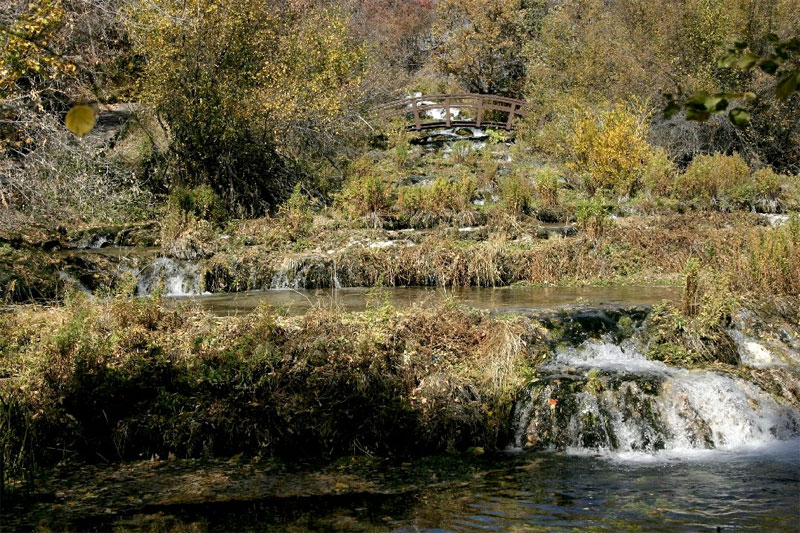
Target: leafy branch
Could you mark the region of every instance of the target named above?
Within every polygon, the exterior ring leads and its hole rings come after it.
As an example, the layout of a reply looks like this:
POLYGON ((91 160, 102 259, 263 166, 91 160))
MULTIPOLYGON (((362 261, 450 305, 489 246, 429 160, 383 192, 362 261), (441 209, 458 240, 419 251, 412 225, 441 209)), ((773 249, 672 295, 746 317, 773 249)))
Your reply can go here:
MULTIPOLYGON (((756 68, 778 79, 775 89, 775 96, 779 99, 784 99, 800 89, 800 70, 796 61, 800 56, 800 38, 796 37, 781 42, 776 34, 772 33, 765 37, 772 45, 772 53, 760 55, 748 50, 747 43, 740 41, 735 42, 725 55, 719 59, 717 66, 722 69, 736 68, 748 72, 756 68)), ((677 95, 664 94, 667 104, 664 110, 664 115, 667 120, 685 108, 687 120, 702 122, 707 120, 713 115, 728 112, 728 118, 736 127, 744 127, 749 123, 751 116, 750 112, 738 106, 728 110, 731 101, 736 100, 750 101, 757 96, 752 92, 725 92, 711 93, 702 90, 686 98, 680 90, 677 95)))

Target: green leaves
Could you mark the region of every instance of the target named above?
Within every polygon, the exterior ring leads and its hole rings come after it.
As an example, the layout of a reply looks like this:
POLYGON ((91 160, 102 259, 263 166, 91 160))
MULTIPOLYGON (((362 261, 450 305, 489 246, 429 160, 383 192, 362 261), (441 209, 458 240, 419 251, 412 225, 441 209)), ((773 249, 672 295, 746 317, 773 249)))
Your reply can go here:
POLYGON ((751 52, 749 52, 739 57, 735 64, 737 68, 744 70, 749 70, 758 63, 760 58, 751 52))
MULTIPOLYGON (((719 59, 717 66, 721 69, 735 68, 745 71, 749 71, 756 67, 765 73, 780 78, 775 88, 775 94, 778 99, 785 99, 800 88, 800 69, 781 70, 787 61, 800 54, 800 38, 796 37, 782 42, 773 32, 764 37, 773 46, 774 52, 767 55, 761 56, 751 51, 745 52, 748 47, 747 42, 735 41, 726 54, 719 59)), ((752 92, 738 93, 720 93, 710 94, 704 90, 691 96, 682 104, 671 94, 664 94, 667 102, 663 112, 666 119, 670 119, 685 107, 687 120, 703 122, 709 119, 711 115, 721 113, 727 110, 730 100, 740 99, 749 100, 756 97, 752 92)), ((749 111, 737 106, 728 113, 729 120, 736 126, 741 128, 747 126, 751 117, 749 111)))
POLYGON ((800 83, 800 68, 790 72, 783 77, 779 82, 776 88, 776 96, 780 99, 786 98, 793 92, 797 90, 800 83))
POLYGON ((746 127, 750 120, 751 116, 749 112, 741 108, 738 107, 731 110, 728 115, 731 122, 736 126, 741 128, 746 127))

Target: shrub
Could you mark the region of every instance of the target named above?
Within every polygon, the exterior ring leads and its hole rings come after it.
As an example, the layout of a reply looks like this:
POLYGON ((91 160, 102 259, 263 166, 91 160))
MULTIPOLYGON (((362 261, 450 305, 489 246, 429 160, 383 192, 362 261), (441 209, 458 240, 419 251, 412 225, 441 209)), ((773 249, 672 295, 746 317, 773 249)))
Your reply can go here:
POLYGON ((166 211, 161 222, 161 242, 163 250, 168 255, 182 259, 194 259, 211 255, 214 249, 215 225, 224 219, 226 211, 221 200, 209 186, 201 186, 191 189, 183 187, 173 188, 167 201, 166 211))
POLYGON ((125 3, 124 16, 136 54, 142 58, 141 99, 149 102, 160 119, 169 125, 172 161, 179 178, 192 185, 208 184, 231 205, 240 207, 248 214, 257 214, 280 203, 288 195, 299 173, 291 160, 314 145, 316 153, 330 149, 333 139, 339 139, 336 120, 359 93, 364 66, 364 48, 351 37, 348 18, 339 9, 282 3, 279 8, 270 0, 181 1, 171 0, 136 0, 125 3))
POLYGON ((602 236, 606 228, 612 224, 608 214, 609 208, 600 196, 593 196, 592 198, 578 202, 576 208, 576 216, 578 224, 587 234, 590 239, 597 239, 602 236))
POLYGON ((557 169, 547 166, 535 170, 534 177, 536 194, 541 204, 546 207, 556 207, 559 203, 559 181, 560 175, 557 169))
POLYGON ((519 171, 515 171, 505 177, 500 183, 500 189, 502 201, 505 208, 511 213, 517 216, 530 213, 534 206, 535 191, 530 179, 524 172, 519 171))
POLYGON ((377 226, 379 217, 387 212, 392 203, 392 185, 385 181, 377 172, 370 172, 365 175, 357 175, 350 178, 346 183, 342 191, 336 198, 337 205, 351 218, 371 216, 377 226))
POLYGON ((776 174, 771 168, 763 168, 754 172, 748 181, 735 187, 730 190, 733 203, 738 207, 752 211, 771 213, 779 212, 783 203, 785 192, 782 184, 792 178, 776 174))
POLYGON ((281 206, 279 211, 284 223, 284 229, 287 231, 289 240, 295 241, 308 235, 313 225, 313 214, 311 210, 309 198, 302 192, 300 184, 296 184, 293 193, 287 202, 281 206))
POLYGON ((729 155, 716 154, 712 155, 697 155, 685 172, 676 179, 675 193, 678 198, 688 202, 695 207, 722 210, 729 210, 732 206, 732 201, 730 195, 734 190, 747 184, 750 176, 750 171, 746 162, 737 154, 729 155))
POLYGON ((712 270, 703 269, 698 260, 690 259, 685 267, 686 287, 681 310, 670 302, 656 306, 647 321, 648 353, 649 358, 684 366, 710 363, 739 364, 739 356, 737 346, 728 333, 733 312, 737 305, 737 300, 728 277, 712 270))
POLYGON ((80 223, 109 224, 152 217, 155 210, 154 197, 132 173, 124 161, 106 146, 98 147, 76 141, 73 134, 66 130, 57 116, 45 113, 25 117, 27 121, 37 125, 27 133, 35 149, 27 153, 20 162, 4 156, 0 161, 0 206, 15 210, 36 220, 80 223))
POLYGON ((202 185, 191 189, 179 186, 172 189, 168 199, 168 209, 175 210, 179 213, 187 220, 191 218, 198 220, 206 220, 214 222, 218 222, 224 218, 226 211, 219 196, 208 186, 202 185))
POLYGON ((649 153, 649 146, 646 140, 647 132, 647 123, 624 106, 617 106, 595 112, 586 112, 575 121, 573 133, 566 139, 575 160, 570 164, 583 175, 587 189, 591 194, 602 189, 610 190, 622 195, 630 196, 634 193, 649 153))
POLYGON ((452 144, 451 149, 451 155, 454 162, 461 163, 466 162, 475 148, 474 143, 468 140, 460 140, 452 144))
POLYGON ((674 191, 677 172, 677 168, 667 153, 663 148, 659 147, 650 153, 646 164, 643 170, 641 179, 644 190, 654 197, 667 197, 672 195, 674 191))
POLYGON ((486 314, 461 309, 453 305, 424 305, 400 314, 387 307, 346 315, 339 310, 316 309, 299 319, 283 319, 262 308, 252 315, 220 321, 196 310, 164 305, 157 300, 116 298, 111 301, 90 301, 81 297, 61 308, 0 315, 0 362, 4 367, 3 392, 12 391, 17 405, 11 412, 0 402, 0 452, 14 477, 25 466, 16 460, 48 466, 66 459, 91 461, 174 455, 181 457, 229 456, 240 453, 288 458, 353 454, 353 450, 386 455, 422 454, 502 444, 514 395, 522 383, 519 373, 529 351, 525 341, 536 342, 538 334, 525 320, 500 322, 486 314))
POLYGON ((477 190, 474 179, 469 176, 465 176, 457 181, 451 181, 445 178, 437 178, 433 184, 425 186, 412 186, 402 187, 398 190, 397 205, 401 212, 409 216, 413 227, 429 227, 443 219, 449 222, 466 223, 471 223, 475 215, 471 208, 472 202, 475 197, 477 190))
POLYGON ((741 257, 741 262, 736 268, 737 276, 733 279, 738 289, 746 291, 759 291, 767 294, 800 295, 800 218, 794 214, 783 226, 772 228, 750 238, 741 257))
POLYGON ((469 207, 477 192, 477 188, 474 181, 471 177, 465 176, 455 182, 442 178, 438 178, 433 184, 430 193, 429 208, 434 211, 439 210, 446 210, 456 212, 463 211, 469 207))

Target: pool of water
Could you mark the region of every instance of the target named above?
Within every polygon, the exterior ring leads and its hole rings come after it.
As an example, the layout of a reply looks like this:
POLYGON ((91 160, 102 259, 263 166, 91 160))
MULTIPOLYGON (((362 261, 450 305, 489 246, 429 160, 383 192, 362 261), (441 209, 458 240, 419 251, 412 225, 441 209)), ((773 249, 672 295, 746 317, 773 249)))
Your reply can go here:
MULTIPOLYGON (((743 453, 711 452, 695 457, 656 457, 631 461, 617 456, 586 456, 544 452, 516 453, 481 458, 457 456, 423 459, 390 466, 376 466, 365 475, 377 481, 378 490, 354 491, 323 495, 296 495, 218 503, 162 506, 109 521, 107 513, 72 525, 85 529, 101 529, 113 526, 130 529, 202 531, 558 531, 578 529, 600 531, 713 531, 752 530, 796 531, 800 520, 800 444, 796 441, 768 450, 761 449, 743 453)), ((291 492, 289 480, 283 492, 291 492)))
POLYGON ((366 288, 351 288, 331 290, 275 290, 212 294, 175 298, 175 301, 192 301, 212 313, 223 316, 250 312, 261 304, 285 308, 289 314, 303 314, 312 306, 333 306, 349 311, 363 310, 369 302, 376 304, 387 303, 399 308, 440 298, 452 298, 459 303, 481 309, 496 311, 512 311, 530 309, 554 308, 575 305, 651 305, 663 300, 677 300, 682 292, 679 288, 666 286, 547 287, 512 286, 499 288, 470 287, 458 288, 392 287, 378 290, 366 288))

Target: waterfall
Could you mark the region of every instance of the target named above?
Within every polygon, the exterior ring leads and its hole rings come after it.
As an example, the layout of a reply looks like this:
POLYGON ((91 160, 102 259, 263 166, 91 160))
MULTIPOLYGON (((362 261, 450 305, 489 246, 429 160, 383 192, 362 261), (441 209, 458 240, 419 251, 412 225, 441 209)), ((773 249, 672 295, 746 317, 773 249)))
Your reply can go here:
POLYGON ((794 442, 800 451, 800 435, 800 413, 778 402, 757 386, 740 378, 711 371, 678 368, 647 359, 635 341, 629 340, 621 344, 592 340, 575 347, 559 348, 551 361, 544 365, 538 378, 525 389, 515 408, 516 430, 513 447, 562 449, 578 453, 651 454, 656 453, 685 455, 698 450, 735 450, 794 442))
POLYGON ((282 262, 280 267, 275 272, 270 283, 270 289, 296 289, 300 288, 300 279, 297 278, 298 263, 297 259, 290 257, 285 257, 282 262))
POLYGON ((163 257, 155 260, 146 266, 137 273, 138 280, 137 291, 138 295, 150 295, 158 288, 162 286, 165 296, 185 296, 201 293, 200 278, 196 264, 163 257))

